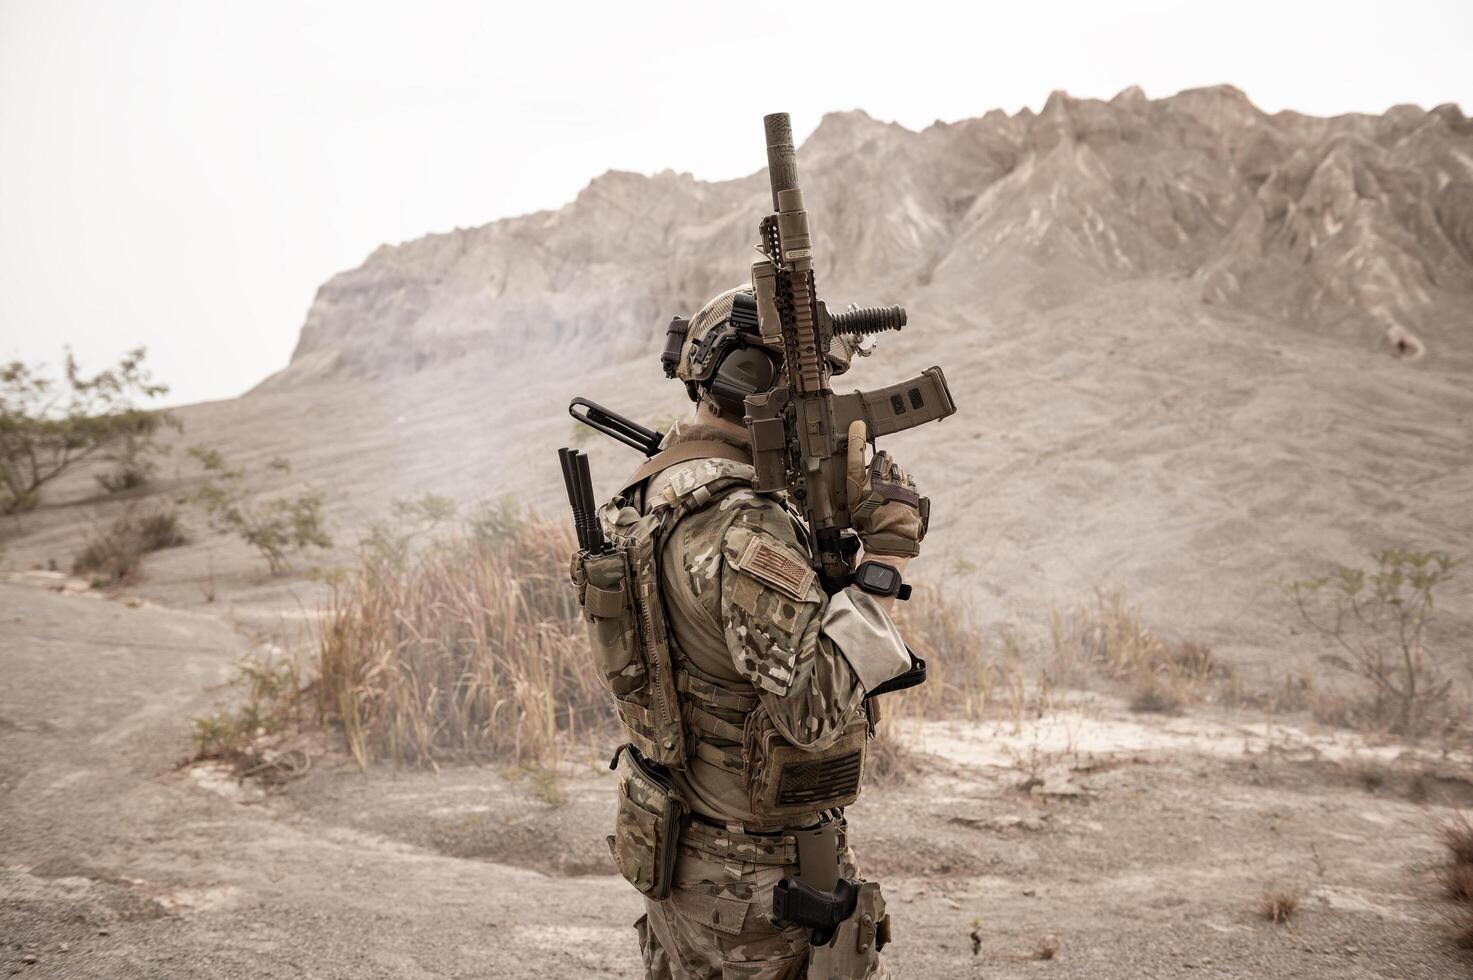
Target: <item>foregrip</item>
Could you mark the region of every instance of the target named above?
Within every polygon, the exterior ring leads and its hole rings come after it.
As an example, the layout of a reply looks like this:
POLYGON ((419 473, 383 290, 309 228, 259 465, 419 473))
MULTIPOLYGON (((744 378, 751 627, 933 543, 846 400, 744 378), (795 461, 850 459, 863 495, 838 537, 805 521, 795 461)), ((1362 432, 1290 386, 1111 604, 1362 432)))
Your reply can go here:
POLYGON ((893 330, 899 331, 907 322, 906 312, 902 306, 897 305, 888 307, 870 307, 848 310, 831 316, 833 332, 837 334, 866 335, 893 330))

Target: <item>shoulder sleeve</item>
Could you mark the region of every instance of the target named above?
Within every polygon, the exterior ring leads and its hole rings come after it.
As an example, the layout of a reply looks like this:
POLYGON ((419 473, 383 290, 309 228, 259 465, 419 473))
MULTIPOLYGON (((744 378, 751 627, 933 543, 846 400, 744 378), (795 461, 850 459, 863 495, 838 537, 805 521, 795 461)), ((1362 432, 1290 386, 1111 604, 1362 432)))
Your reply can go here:
POLYGON ((786 513, 773 501, 753 494, 733 503, 740 508, 723 535, 720 565, 720 608, 726 644, 736 668, 757 690, 774 724, 790 742, 801 748, 819 750, 834 742, 860 707, 864 691, 852 667, 820 630, 829 605, 786 513))

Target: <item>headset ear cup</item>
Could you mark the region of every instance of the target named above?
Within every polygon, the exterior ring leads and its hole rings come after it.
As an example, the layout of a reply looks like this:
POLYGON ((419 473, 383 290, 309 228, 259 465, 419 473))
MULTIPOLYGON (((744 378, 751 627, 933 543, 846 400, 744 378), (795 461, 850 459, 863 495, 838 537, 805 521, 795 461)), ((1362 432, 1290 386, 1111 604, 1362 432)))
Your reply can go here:
POLYGON ((741 417, 745 411, 744 401, 747 396, 770 389, 776 377, 776 366, 772 353, 760 347, 740 346, 722 355, 713 372, 707 388, 722 410, 741 417))

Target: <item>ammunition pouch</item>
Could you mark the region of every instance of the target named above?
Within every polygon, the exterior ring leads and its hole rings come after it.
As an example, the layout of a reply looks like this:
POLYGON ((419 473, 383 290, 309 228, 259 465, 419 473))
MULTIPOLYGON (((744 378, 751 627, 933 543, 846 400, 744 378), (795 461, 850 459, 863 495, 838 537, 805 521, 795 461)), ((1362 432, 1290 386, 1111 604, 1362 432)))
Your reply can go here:
POLYGON ((579 589, 579 599, 588 625, 591 650, 600 680, 615 697, 627 697, 644 686, 647 674, 641 651, 631 598, 631 586, 628 564, 622 551, 593 555, 582 551, 575 559, 573 578, 579 589))
POLYGON ((660 525, 657 517, 642 517, 633 508, 609 505, 601 516, 612 547, 602 553, 579 552, 573 560, 571 574, 588 627, 590 648, 600 679, 613 696, 614 707, 629 740, 647 761, 679 769, 685 764, 687 746, 675 688, 675 675, 664 609, 659 598, 657 554, 660 525))
POLYGON ((610 768, 618 768, 623 759, 615 832, 606 838, 612 856, 621 875, 643 894, 656 901, 666 899, 671 891, 680 838, 687 811, 686 805, 663 768, 650 762, 631 744, 616 751, 610 768))
POLYGON ((794 746, 772 724, 765 709, 759 708, 748 717, 744 741, 745 776, 749 787, 751 807, 756 820, 766 823, 805 816, 826 809, 847 807, 858 798, 867 748, 868 718, 859 714, 831 745, 821 751, 807 751, 794 746))

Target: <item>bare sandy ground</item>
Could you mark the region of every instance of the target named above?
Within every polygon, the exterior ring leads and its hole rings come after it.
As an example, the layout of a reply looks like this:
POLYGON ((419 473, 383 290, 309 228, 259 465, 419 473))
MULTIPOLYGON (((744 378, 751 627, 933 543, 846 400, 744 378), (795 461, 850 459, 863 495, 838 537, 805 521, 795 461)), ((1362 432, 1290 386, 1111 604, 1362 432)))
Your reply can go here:
MULTIPOLYGON (((251 642, 215 615, 53 590, 56 581, 23 575, 0 586, 0 970, 27 977, 638 977, 635 893, 609 871, 602 845, 613 787, 597 745, 564 765, 565 804, 553 807, 513 774, 462 765, 434 773, 358 769, 329 756, 302 779, 272 791, 211 766, 178 768, 189 747, 186 718, 222 697, 216 686, 251 642)), ((1434 826, 1457 805, 1473 801, 1465 760, 1423 758, 1342 733, 1316 732, 1259 718, 1133 716, 1110 700, 1081 694, 1039 717, 903 728, 918 763, 907 783, 875 788, 850 812, 863 864, 884 882, 897 925, 891 960, 899 977, 1463 977, 1473 965, 1442 938, 1434 826), (1274 886, 1300 893, 1301 911, 1287 928, 1254 917, 1255 897, 1274 886), (1058 944, 1053 960, 1030 958, 1045 936, 1058 944)))

